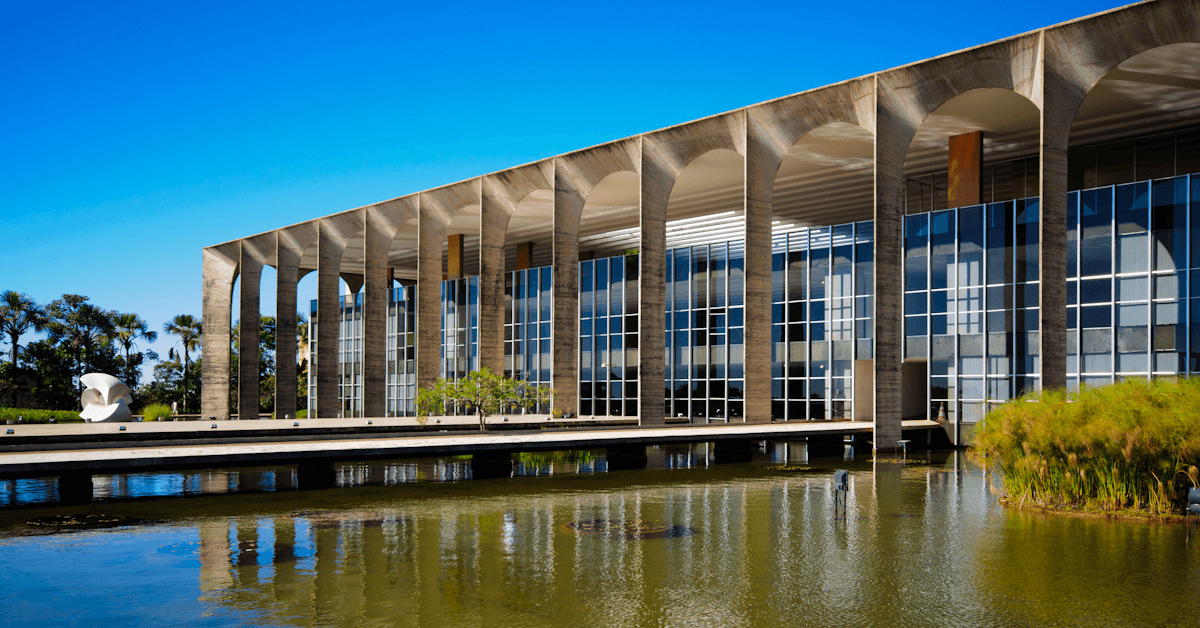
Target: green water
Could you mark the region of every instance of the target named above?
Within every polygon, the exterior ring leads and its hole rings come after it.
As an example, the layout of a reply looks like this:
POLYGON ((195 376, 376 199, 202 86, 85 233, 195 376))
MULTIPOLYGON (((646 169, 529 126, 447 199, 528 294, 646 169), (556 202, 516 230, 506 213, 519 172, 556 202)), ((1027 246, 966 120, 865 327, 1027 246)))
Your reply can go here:
MULTIPOLYGON (((989 488, 996 482, 956 453, 918 457, 915 464, 813 459, 803 463, 822 472, 772 471, 770 460, 718 465, 689 449, 682 469, 668 457, 641 470, 450 482, 388 483, 387 464, 342 471, 345 478, 361 472, 364 486, 293 492, 281 480, 233 494, 180 488, 189 480, 141 478, 164 494, 193 494, 183 499, 114 499, 134 492, 112 492, 107 503, 71 507, 11 505, 0 510, 0 597, 5 625, 606 626, 1113 626, 1198 625, 1200 614, 1200 547, 1187 548, 1184 527, 1043 516, 1004 509, 989 488), (134 522, 120 527, 66 532, 25 522, 63 514, 102 513, 134 522), (837 466, 851 469, 847 517, 835 519, 828 473, 837 466), (625 533, 639 525, 647 534, 625 533)), ((233 474, 248 483, 254 471, 233 474)))

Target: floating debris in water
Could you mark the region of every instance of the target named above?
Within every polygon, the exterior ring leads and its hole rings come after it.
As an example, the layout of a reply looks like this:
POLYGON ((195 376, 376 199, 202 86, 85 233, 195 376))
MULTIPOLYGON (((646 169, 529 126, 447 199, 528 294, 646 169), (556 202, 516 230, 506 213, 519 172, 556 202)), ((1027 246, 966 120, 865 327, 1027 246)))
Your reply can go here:
POLYGON ((773 471, 796 472, 803 472, 820 471, 820 469, 815 469, 809 466, 787 465, 772 465, 764 467, 767 470, 773 471))
POLYGON ((38 517, 26 521, 26 525, 45 527, 51 527, 77 529, 104 528, 116 527, 138 523, 137 519, 122 515, 92 514, 80 514, 76 515, 54 515, 38 517))
POLYGON ((564 524, 562 528, 583 534, 631 539, 674 538, 695 534, 695 530, 687 526, 657 522, 649 522, 638 520, 616 520, 594 519, 568 522, 564 524))

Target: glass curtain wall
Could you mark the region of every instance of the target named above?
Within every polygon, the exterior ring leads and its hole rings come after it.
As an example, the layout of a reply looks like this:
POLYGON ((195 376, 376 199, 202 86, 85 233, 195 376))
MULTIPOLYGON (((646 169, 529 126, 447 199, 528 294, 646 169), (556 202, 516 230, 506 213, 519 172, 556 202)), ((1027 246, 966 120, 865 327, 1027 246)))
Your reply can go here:
POLYGON ((873 222, 865 222, 776 233, 773 240, 772 304, 772 417, 777 420, 820 420, 849 418, 852 412, 854 359, 872 359, 873 222))
POLYGON ((1038 361, 1038 200, 1033 198, 910 215, 905 219, 905 360, 925 360, 929 379, 930 417, 972 423, 982 420, 985 402, 1001 402, 1037 388, 1038 361))
MULTIPOLYGON (((505 286, 504 376, 529 382, 548 388, 551 384, 551 345, 552 269, 549 265, 544 267, 508 272, 505 286)), ((538 411, 548 412, 550 408, 539 408, 538 411)))
POLYGON ((743 416, 744 380, 744 247, 742 240, 672 249, 666 253, 665 380, 666 417, 687 417, 707 422, 739 419, 743 416))
POLYGON ((478 370, 478 276, 443 281, 441 285, 441 330, 442 334, 441 353, 441 377, 454 381, 466 377, 471 371, 478 370))
POLYGON ((1188 322, 1200 322, 1194 297, 1200 297, 1200 286, 1191 283, 1188 269, 1200 266, 1200 234, 1194 231, 1200 224, 1200 174, 1096 188, 1071 193, 1068 198, 1068 383, 1073 388, 1082 385, 1099 386, 1132 377, 1187 375, 1198 370, 1194 357, 1200 349, 1200 325, 1193 325, 1189 342, 1188 322))
POLYGON ((579 300, 580 334, 579 373, 580 415, 611 416, 637 416, 638 314, 638 256, 634 254, 579 262, 580 295, 579 300))
MULTIPOLYGON (((338 343, 339 417, 362 417, 362 294, 339 296, 338 343)), ((310 304, 309 334, 308 408, 315 413, 317 384, 317 333, 318 329, 317 300, 312 300, 310 304)))
POLYGON ((416 378, 415 351, 416 311, 416 286, 403 286, 394 289, 391 294, 388 306, 387 333, 387 416, 415 416, 416 378))

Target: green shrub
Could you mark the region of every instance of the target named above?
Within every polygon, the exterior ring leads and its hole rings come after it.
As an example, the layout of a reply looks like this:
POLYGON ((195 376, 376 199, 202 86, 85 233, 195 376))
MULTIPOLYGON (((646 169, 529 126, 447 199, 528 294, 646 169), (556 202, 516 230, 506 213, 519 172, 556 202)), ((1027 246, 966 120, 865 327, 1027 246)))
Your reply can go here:
POLYGON ((10 420, 15 424, 20 416, 25 424, 47 424, 52 418, 57 423, 83 423, 84 421, 79 415, 79 411, 63 411, 17 408, 0 407, 0 424, 10 420))
POLYGON ((155 421, 159 419, 167 420, 172 417, 172 412, 170 406, 165 404, 148 404, 143 410, 144 421, 148 422, 155 421))
POLYGON ((1078 392, 1054 391, 1032 394, 1005 404, 988 414, 972 445, 990 463, 1003 473, 1006 492, 1014 499, 1050 507, 1066 507, 1108 510, 1145 510, 1155 514, 1182 512, 1186 503, 1186 489, 1200 482, 1200 420, 1200 380, 1175 379, 1144 380, 1132 379, 1110 386, 1082 389, 1078 392))
POLYGON ((302 409, 297 411, 296 416, 297 419, 306 419, 307 417, 307 411, 306 409, 302 409))

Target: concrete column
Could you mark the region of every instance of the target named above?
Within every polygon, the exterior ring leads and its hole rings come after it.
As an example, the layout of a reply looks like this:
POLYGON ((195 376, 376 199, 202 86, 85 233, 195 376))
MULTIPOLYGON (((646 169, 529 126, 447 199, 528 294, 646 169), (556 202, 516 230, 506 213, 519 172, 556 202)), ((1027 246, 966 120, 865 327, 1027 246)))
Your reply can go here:
POLYGON ((338 359, 339 323, 341 315, 339 300, 340 294, 340 269, 345 243, 327 222, 323 219, 319 225, 318 244, 318 278, 317 337, 315 341, 317 349, 315 369, 317 387, 315 409, 315 418, 337 418, 340 406, 339 397, 340 367, 338 359))
POLYGON ((1078 103, 1082 98, 1072 94, 1065 80, 1056 72, 1047 71, 1047 65, 1056 62, 1056 49, 1049 49, 1039 67, 1044 83, 1044 98, 1041 114, 1039 165, 1040 171, 1039 262, 1039 335, 1041 370, 1040 386, 1043 390, 1066 387, 1066 332, 1067 280, 1066 269, 1067 162, 1068 137, 1078 103))
POLYGON ((746 136, 745 215, 745 298, 744 316, 745 320, 744 366, 745 370, 744 420, 749 423, 769 423, 771 419, 771 324, 772 231, 771 222, 773 185, 780 161, 778 150, 766 130, 752 116, 747 116, 746 136))
POLYGON ((362 367, 363 411, 365 417, 382 417, 386 415, 387 351, 387 312, 391 283, 388 273, 388 254, 394 230, 382 225, 372 212, 366 212, 364 220, 364 277, 365 289, 363 307, 363 363, 362 367))
POLYGON ((290 245, 283 236, 277 234, 276 263, 277 276, 276 299, 276 313, 275 418, 296 417, 298 387, 297 374, 297 286, 299 279, 299 269, 300 251, 290 245))
POLYGON ((567 413, 578 413, 579 403, 578 343, 579 333, 578 317, 579 299, 579 255, 578 251, 579 223, 584 201, 575 180, 567 175, 556 159, 554 173, 552 279, 553 301, 552 308, 552 386, 557 394, 553 407, 567 413))
POLYGON ((204 249, 203 260, 202 318, 204 330, 202 337, 202 358, 201 417, 229 418, 230 396, 230 366, 232 284, 236 276, 238 252, 236 244, 228 244, 204 249))
POLYGON ((242 242, 240 252, 239 321, 238 418, 243 420, 257 419, 259 415, 260 373, 260 289, 262 262, 248 243, 242 242))
POLYGON ((877 81, 876 89, 875 176, 874 222, 874 344, 875 395, 874 402, 874 445, 877 450, 894 450, 901 437, 901 400, 903 251, 902 232, 904 181, 903 162, 912 133, 902 114, 889 109, 885 94, 880 94, 877 81))
POLYGON ((640 197, 639 290, 639 371, 638 408, 641 425, 660 425, 665 423, 664 402, 665 397, 664 382, 665 355, 664 348, 665 276, 665 227, 668 202, 675 175, 669 165, 660 163, 647 148, 647 143, 654 140, 641 139, 640 197))
POLYGON ((419 210, 418 245, 417 324, 416 353, 417 387, 421 388, 432 384, 440 374, 441 328, 441 312, 440 291, 442 275, 442 250, 446 237, 446 227, 422 201, 419 210))
POLYGON ((504 314, 505 246, 506 232, 513 208, 495 187, 500 184, 490 181, 482 187, 480 221, 479 289, 479 333, 478 346, 480 367, 485 367, 498 374, 503 374, 504 358, 504 314))

